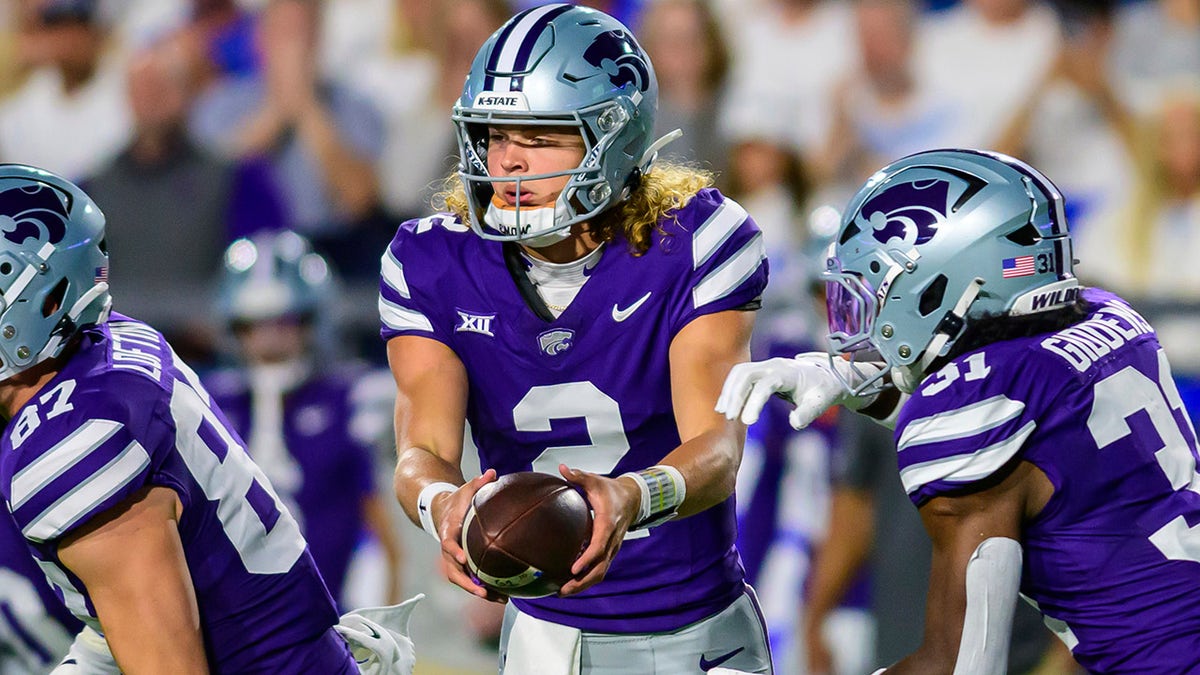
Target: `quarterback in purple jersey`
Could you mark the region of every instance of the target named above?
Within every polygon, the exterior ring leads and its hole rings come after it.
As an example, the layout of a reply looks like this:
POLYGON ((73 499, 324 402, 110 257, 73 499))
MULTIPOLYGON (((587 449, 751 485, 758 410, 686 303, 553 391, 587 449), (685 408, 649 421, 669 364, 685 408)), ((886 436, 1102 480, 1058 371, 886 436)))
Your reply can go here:
POLYGON ((797 404, 792 423, 803 426, 828 404, 841 403, 894 425, 900 478, 934 542, 925 638, 917 652, 886 670, 890 673, 976 672, 1003 672, 1005 631, 1017 585, 1082 666, 1094 673, 1188 673, 1200 671, 1200 598, 1189 592, 1200 584, 1200 489, 1196 437, 1153 328, 1124 301, 1104 290, 1080 288, 1074 276, 1071 245, 1059 192, 1042 174, 1013 158, 981 151, 947 150, 915 154, 883 168, 854 196, 827 262, 830 337, 835 353, 738 365, 727 382, 717 407, 731 417, 754 414, 771 393, 782 393, 797 404))
POLYGON ((747 357, 749 335, 767 274, 761 235, 742 207, 715 191, 704 173, 654 162, 659 143, 650 143, 658 97, 651 63, 626 27, 597 10, 561 4, 540 6, 517 15, 486 41, 477 56, 455 111, 461 166, 443 195, 448 212, 403 224, 383 257, 379 308, 391 367, 398 385, 396 491, 405 511, 441 542, 450 581, 483 598, 488 594, 465 573, 459 539, 464 515, 475 491, 497 475, 529 470, 560 474, 585 492, 597 519, 591 541, 573 568, 576 576, 557 596, 515 600, 508 607, 501 643, 501 669, 507 672, 702 672, 722 665, 757 674, 771 671, 765 632, 735 546, 734 483, 746 430, 710 409, 730 366, 747 357), (466 482, 460 467, 467 421, 485 472, 466 482))
POLYGON ((0 491, 34 558, 67 607, 82 622, 104 636, 120 669, 126 673, 294 672, 298 662, 319 673, 358 673, 350 648, 334 629, 338 616, 298 528, 190 368, 176 358, 163 336, 144 323, 111 312, 104 216, 84 192, 56 175, 19 164, 0 166, 0 337, 0 405, 10 421, 0 441, 0 491))
POLYGON ((228 322, 237 341, 240 367, 221 370, 205 378, 205 385, 235 431, 246 440, 248 453, 265 474, 282 501, 292 507, 321 575, 335 600, 346 606, 345 588, 352 561, 373 540, 381 553, 378 596, 399 601, 400 547, 388 508, 375 488, 373 444, 390 435, 391 380, 384 372, 381 378, 359 364, 322 358, 318 338, 328 326, 334 279, 324 258, 313 252, 307 241, 293 232, 279 232, 236 241, 227 249, 217 312, 228 322))

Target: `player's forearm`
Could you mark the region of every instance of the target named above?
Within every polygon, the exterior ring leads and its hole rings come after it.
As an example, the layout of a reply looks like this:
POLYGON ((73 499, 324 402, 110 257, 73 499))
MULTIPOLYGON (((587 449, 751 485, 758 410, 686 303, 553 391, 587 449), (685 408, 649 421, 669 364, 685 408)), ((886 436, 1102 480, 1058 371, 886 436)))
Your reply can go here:
POLYGON ((817 551, 808 599, 805 605, 805 621, 809 624, 819 624, 829 612, 841 602, 847 589, 868 558, 874 533, 873 506, 870 496, 858 490, 835 489, 832 500, 828 536, 817 551))
POLYGON ((725 429, 716 429, 702 434, 682 444, 666 456, 659 464, 676 467, 682 475, 686 486, 686 497, 677 510, 680 518, 698 513, 724 501, 733 493, 736 482, 736 476, 742 453, 742 440, 738 435, 725 429))
POLYGON ((441 482, 461 486, 465 481, 459 466, 440 457, 432 451, 419 446, 410 446, 400 451, 394 478, 394 488, 398 501, 411 521, 419 526, 421 525, 417 501, 422 490, 428 485, 441 482))

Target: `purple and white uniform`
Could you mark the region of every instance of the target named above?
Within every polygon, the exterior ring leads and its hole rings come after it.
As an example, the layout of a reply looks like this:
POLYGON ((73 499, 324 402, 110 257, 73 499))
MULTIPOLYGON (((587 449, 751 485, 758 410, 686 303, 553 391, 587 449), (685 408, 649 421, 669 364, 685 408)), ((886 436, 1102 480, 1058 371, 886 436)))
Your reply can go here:
POLYGON ((0 507, 0 672, 46 672, 54 667, 70 646, 72 639, 83 626, 70 613, 55 594, 32 556, 32 552, 6 509, 0 507))
POLYGON ((1024 527, 1022 593, 1040 609, 1048 626, 1063 640, 1084 667, 1099 673, 1175 674, 1200 670, 1200 597, 1192 591, 1200 586, 1200 476, 1197 472, 1196 437, 1152 327, 1121 299, 1095 288, 1084 292, 1092 307, 1086 320, 1056 333, 996 343, 957 358, 924 381, 901 412, 896 430, 901 480, 916 505, 986 479, 1013 461, 1028 461, 1042 470, 1056 489, 1044 510, 1024 527))
MULTIPOLYGON (((761 296, 768 276, 761 234, 741 206, 710 189, 701 191, 672 218, 663 220, 647 253, 635 257, 622 237, 607 244, 577 296, 556 320, 543 320, 527 305, 506 265, 503 245, 481 239, 451 215, 437 215, 403 224, 383 258, 380 307, 384 339, 407 334, 438 340, 452 349, 465 366, 469 378, 468 421, 484 469, 493 468, 501 475, 529 469, 556 474, 558 463, 609 476, 652 466, 681 443, 673 416, 669 371, 669 347, 676 333, 698 316, 747 306, 761 296)), ((645 633, 673 630, 719 612, 744 592, 743 570, 737 551, 733 498, 699 514, 628 537, 603 582, 574 597, 515 601, 520 610, 537 618, 596 632, 645 633)))
MULTIPOLYGON (((339 371, 315 373, 282 394, 280 428, 282 449, 298 469, 297 481, 289 495, 282 486, 273 484, 284 501, 296 505, 309 549, 333 598, 340 599, 352 555, 357 547, 368 535, 364 513, 364 502, 374 491, 372 448, 358 428, 361 418, 355 384, 362 371, 354 367, 339 371)), ((206 379, 206 385, 232 428, 243 438, 251 440, 254 426, 252 386, 243 371, 224 371, 206 379)), ((256 455, 251 458, 261 464, 256 455)))
POLYGON ((85 329, 80 348, 53 379, 13 417, 0 444, 0 489, 40 567, 73 614, 96 630, 102 630, 86 588, 56 557, 61 539, 147 485, 174 489, 183 506, 179 532, 198 602, 207 655, 212 672, 292 673, 300 662, 312 673, 357 673, 357 668, 344 641, 332 630, 339 617, 296 524, 244 450, 243 444, 187 365, 177 360, 161 334, 140 322, 115 314, 110 322, 85 329))

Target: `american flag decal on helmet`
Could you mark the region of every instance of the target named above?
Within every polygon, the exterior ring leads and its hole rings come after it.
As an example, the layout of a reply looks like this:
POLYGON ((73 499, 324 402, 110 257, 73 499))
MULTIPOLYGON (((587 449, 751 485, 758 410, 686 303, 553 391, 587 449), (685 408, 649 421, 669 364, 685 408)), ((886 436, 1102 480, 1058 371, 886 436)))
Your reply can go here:
POLYGON ((95 267, 94 280, 95 283, 100 283, 102 282, 107 283, 109 279, 108 272, 108 266, 95 267))

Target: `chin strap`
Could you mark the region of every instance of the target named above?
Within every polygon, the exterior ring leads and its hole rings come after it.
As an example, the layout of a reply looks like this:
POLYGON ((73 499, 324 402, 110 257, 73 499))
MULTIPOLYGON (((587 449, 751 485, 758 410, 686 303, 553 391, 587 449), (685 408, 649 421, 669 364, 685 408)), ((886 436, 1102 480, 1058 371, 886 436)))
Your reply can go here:
POLYGON ((977 276, 968 285, 953 308, 945 315, 939 324, 935 334, 917 363, 907 366, 898 366, 893 369, 893 379, 899 389, 907 393, 914 391, 931 363, 938 358, 951 339, 959 336, 964 326, 966 313, 977 297, 985 281, 977 276))

